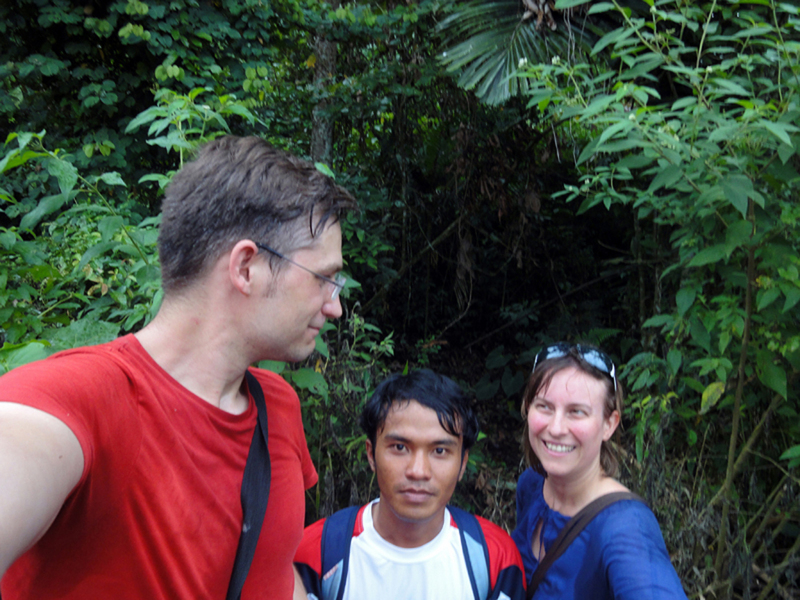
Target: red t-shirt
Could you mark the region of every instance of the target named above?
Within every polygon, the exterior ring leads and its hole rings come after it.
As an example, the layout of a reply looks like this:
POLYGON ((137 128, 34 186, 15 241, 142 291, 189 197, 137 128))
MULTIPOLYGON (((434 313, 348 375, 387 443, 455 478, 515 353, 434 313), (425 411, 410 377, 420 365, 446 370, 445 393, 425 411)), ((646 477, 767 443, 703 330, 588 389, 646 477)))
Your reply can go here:
MULTIPOLYGON (((211 405, 181 386, 152 360, 133 335, 128 335, 108 344, 63 352, 43 361, 21 367, 0 378, 0 399, 43 409, 66 423, 78 438, 84 454, 84 472, 45 536, 10 567, 0 585, 3 600, 44 599, 223 599, 226 595, 241 528, 241 479, 257 419, 253 399, 244 414, 232 415, 211 405)), ((294 585, 292 559, 302 536, 304 521, 304 492, 318 479, 304 439, 298 396, 280 376, 253 368, 266 398, 271 466, 271 489, 264 524, 241 599, 290 600, 294 585)))

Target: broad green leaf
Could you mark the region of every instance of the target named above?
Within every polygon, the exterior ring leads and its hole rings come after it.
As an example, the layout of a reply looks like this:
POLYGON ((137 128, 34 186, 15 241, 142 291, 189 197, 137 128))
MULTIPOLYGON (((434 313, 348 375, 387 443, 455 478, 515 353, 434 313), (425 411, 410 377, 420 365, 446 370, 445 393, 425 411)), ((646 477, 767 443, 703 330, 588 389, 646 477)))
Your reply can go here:
POLYGON ((282 373, 285 369, 287 365, 287 362, 279 361, 266 360, 258 362, 258 367, 264 369, 271 371, 278 374, 282 373))
POLYGON ((704 350, 709 354, 711 353, 710 342, 710 334, 700 319, 692 317, 689 324, 690 326, 691 341, 704 350))
POLYGON ((635 34, 635 29, 621 28, 607 34, 596 43, 591 52, 592 57, 596 55, 609 45, 615 44, 635 34))
POLYGON ((525 373, 507 368, 506 368, 501 379, 501 383, 504 393, 509 397, 516 397, 525 385, 525 373))
POLYGON ((676 302, 679 316, 683 317, 692 305, 694 302, 696 295, 696 290, 691 288, 681 288, 676 295, 676 302))
MULTIPOLYGON (((762 25, 737 31, 733 36, 735 38, 745 38, 762 36, 766 34, 774 33, 774 27, 767 25, 762 25)), ((759 4, 762 0, 757 0, 751 3, 759 4)))
POLYGON ((335 179, 335 175, 333 171, 329 167, 327 164, 320 162, 315 162, 314 165, 317 170, 330 178, 335 179))
POLYGON ((122 229, 124 222, 123 218, 115 215, 116 216, 109 216, 102 218, 98 225, 98 231, 101 233, 102 241, 106 242, 110 240, 118 231, 122 229))
POLYGON ((4 231, 0 233, 0 244, 5 250, 9 250, 13 247, 17 240, 17 235, 12 231, 4 231))
POLYGON ((21 220, 20 225, 20 230, 31 230, 45 217, 61 208, 69 199, 69 194, 62 193, 57 195, 49 196, 42 198, 36 208, 26 214, 21 220))
POLYGON ((797 127, 786 123, 769 121, 765 119, 762 119, 757 122, 763 126, 774 135, 778 138, 778 140, 787 145, 792 146, 791 138, 789 136, 789 132, 793 133, 798 131, 797 127))
POLYGON ((576 164, 580 165, 581 164, 590 158, 595 154, 595 150, 599 142, 599 138, 595 138, 588 143, 581 153, 576 164))
POLYGON ((62 159, 56 158, 49 158, 42 161, 43 165, 51 175, 55 176, 58 181, 62 194, 68 194, 75 186, 78 180, 78 172, 76 167, 70 163, 62 159))
MULTIPOLYGON (((616 97, 611 95, 600 95, 593 100, 581 113, 581 119, 586 120, 605 110, 610 105, 616 101, 616 97)), ((549 95, 553 95, 551 91, 549 95)))
MULTIPOLYGON (((778 153, 779 157, 784 165, 787 164, 792 157, 796 152, 793 146, 785 144, 781 144, 778 148, 778 153)), ((0 172, 2 172, 1 168, 0 172)))
POLYGON ((674 317, 671 315, 656 315, 648 319, 643 323, 643 327, 660 327, 666 325, 671 325, 674 321, 674 317))
POLYGON ((674 102, 671 108, 676 111, 686 108, 690 106, 695 106, 697 103, 697 98, 693 96, 682 98, 674 102))
POLYGON ((652 194, 663 187, 668 187, 672 185, 681 178, 683 171, 679 166, 670 164, 665 168, 659 171, 658 175, 654 178, 647 192, 652 194))
POLYGON ((645 156, 641 154, 632 154, 618 161, 615 166, 619 169, 625 168, 630 169, 637 169, 642 168, 651 164, 654 162, 655 158, 650 156, 645 156))
POLYGON ((724 244, 718 244, 706 248, 699 252, 694 257, 687 265, 689 267, 697 267, 712 263, 720 262, 727 258, 726 248, 724 244))
POLYGON ((700 414, 703 415, 716 405, 724 393, 725 389, 725 384, 719 381, 710 384, 703 392, 702 396, 700 414))
POLYGON ((779 394, 784 398, 787 398, 787 378, 785 369, 775 363, 775 357, 772 352, 762 350, 757 353, 757 372, 760 380, 765 386, 779 394))
POLYGON ((328 358, 330 357, 329 351, 327 343, 323 340, 321 335, 319 333, 315 338, 315 350, 323 356, 323 357, 328 358))
POLYGON ((729 175, 720 182, 724 195, 732 205, 741 213, 744 218, 747 214, 747 202, 748 198, 753 192, 753 185, 751 179, 744 175, 729 175))
POLYGON ((719 78, 712 78, 710 83, 713 83, 733 94, 738 95, 746 96, 750 96, 752 93, 740 85, 730 80, 719 78))
POLYGON ((673 375, 677 375, 678 372, 682 363, 682 353, 678 349, 674 348, 670 349, 667 355, 667 362, 673 375))
POLYGON ((800 458, 800 445, 796 445, 788 449, 781 454, 780 460, 787 460, 800 458))
POLYGON ((753 227, 752 222, 742 219, 728 226, 726 233, 726 237, 725 244, 727 257, 729 257, 736 248, 745 246, 750 242, 753 231, 753 227))
POLYGON ((118 185, 123 187, 127 187, 125 183, 118 172, 107 172, 100 175, 98 179, 109 185, 118 185))
POLYGON ((784 289, 784 293, 786 298, 782 312, 783 314, 794 308, 800 300, 800 289, 795 287, 790 289, 784 289))
POLYGON ((556 0, 555 5, 555 9, 560 10, 570 8, 584 4, 590 2, 590 0, 556 0))
POLYGON ((781 295, 781 290, 777 287, 773 287, 766 290, 760 291, 757 295, 757 311, 761 311, 773 303, 781 295))
MULTIPOLYGON (((620 74, 620 79, 625 81, 639 78, 653 71, 655 68, 664 63, 664 58, 659 55, 638 63, 631 69, 624 71, 620 74)), ((651 94, 658 99, 660 96, 651 89, 650 88, 651 94)), ((635 97, 639 97, 634 94, 635 97)))
POLYGON ((625 118, 604 130, 599 139, 598 144, 598 151, 603 143, 603 142, 618 134, 625 133, 633 128, 633 122, 625 118))
POLYGON ((601 194, 594 194, 596 195, 591 195, 584 199, 577 211, 576 211, 578 215, 582 215, 587 211, 603 202, 604 198, 601 194))
POLYGON ((632 132, 628 137, 621 139, 616 139, 605 143, 596 150, 608 153, 617 153, 637 148, 648 147, 652 145, 651 143, 644 140, 639 137, 636 132, 632 132))
POLYGON ((505 366, 513 357, 509 354, 504 354, 504 345, 502 345, 492 350, 487 357, 485 365, 488 370, 494 370, 505 366))
POLYGON ((93 246, 89 247, 82 257, 77 267, 77 270, 81 270, 90 260, 118 246, 120 243, 116 241, 110 241, 106 242, 102 242, 93 246))
POLYGON ((327 393, 328 386, 322 374, 310 368, 304 367, 288 373, 292 381, 298 388, 311 391, 318 394, 327 393))
POLYGON ((114 340, 119 334, 121 325, 85 317, 69 324, 68 326, 44 331, 42 336, 50 342, 55 349, 60 350, 69 349, 84 346, 101 344, 114 340))
POLYGON ((43 359, 53 353, 46 342, 37 340, 18 344, 14 344, 4 343, 0 351, 0 374, 1 374, 28 363, 43 359))
POLYGON ((615 10, 614 4, 606 2, 599 2, 593 4, 589 9, 587 14, 592 14, 606 12, 610 11, 615 10))
POLYGON ((488 376, 484 376, 475 386, 474 390, 476 397, 479 401, 484 401, 493 398, 500 389, 500 381, 495 380, 491 380, 488 376))

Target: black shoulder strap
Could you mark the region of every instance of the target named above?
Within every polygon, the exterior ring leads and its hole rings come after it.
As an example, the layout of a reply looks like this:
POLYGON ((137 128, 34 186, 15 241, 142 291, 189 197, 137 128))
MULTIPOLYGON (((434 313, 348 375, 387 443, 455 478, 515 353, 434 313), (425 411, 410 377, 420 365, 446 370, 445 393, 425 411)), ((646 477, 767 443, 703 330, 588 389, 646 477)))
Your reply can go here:
POLYGON ((243 513, 242 531, 240 536, 226 600, 239 600, 254 554, 264 519, 270 490, 271 468, 268 444, 268 427, 265 400, 262 389, 255 376, 248 370, 245 375, 249 391, 254 398, 257 409, 257 422, 245 466, 241 490, 241 498, 243 513))
POLYGON ((338 572, 322 581, 322 600, 341 600, 344 591, 349 563, 348 559, 357 517, 360 507, 354 506, 338 511, 326 519, 323 525, 321 544, 321 554, 322 576, 327 575, 338 563, 342 562, 338 572))
POLYGON ((487 600, 490 590, 489 559, 488 550, 483 531, 477 519, 473 514, 453 506, 447 506, 458 527, 467 568, 475 600, 487 600))
POLYGON ((646 503, 641 497, 631 492, 613 492, 597 498, 586 506, 574 516, 570 520, 561 531, 555 540, 551 548, 547 549, 545 556, 534 572, 527 589, 527 600, 531 599, 545 576, 547 571, 554 561, 562 555, 572 542, 593 519, 598 514, 610 505, 621 500, 631 499, 646 503))

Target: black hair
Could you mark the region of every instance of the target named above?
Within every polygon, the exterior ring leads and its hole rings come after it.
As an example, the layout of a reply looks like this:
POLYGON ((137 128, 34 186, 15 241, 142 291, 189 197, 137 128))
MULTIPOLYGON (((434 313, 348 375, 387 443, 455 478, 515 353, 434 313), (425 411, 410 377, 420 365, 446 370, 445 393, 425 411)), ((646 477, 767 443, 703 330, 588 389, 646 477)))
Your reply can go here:
POLYGON ((462 438, 462 453, 470 449, 477 440, 480 427, 477 417, 461 387, 449 378, 427 369, 420 369, 405 374, 394 374, 380 383, 362 411, 360 424, 374 448, 378 431, 385 423, 389 411, 398 403, 407 404, 413 400, 435 411, 442 428, 449 433, 462 438))

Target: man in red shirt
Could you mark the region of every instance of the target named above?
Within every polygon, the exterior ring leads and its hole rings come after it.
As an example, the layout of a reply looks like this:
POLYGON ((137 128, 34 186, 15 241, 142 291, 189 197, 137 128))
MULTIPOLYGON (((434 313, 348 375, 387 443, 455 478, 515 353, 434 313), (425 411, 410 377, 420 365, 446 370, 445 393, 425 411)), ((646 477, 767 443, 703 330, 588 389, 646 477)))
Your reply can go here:
POLYGON ((226 597, 239 541, 251 525, 243 522, 242 477, 257 424, 256 387, 265 396, 270 481, 267 508, 241 598, 289 600, 296 587, 292 559, 303 532, 304 492, 318 480, 304 438, 298 397, 278 375, 248 367, 261 360, 298 361, 307 358, 326 319, 342 315, 338 294, 343 286, 340 217, 356 205, 348 193, 308 163, 273 148, 260 139, 227 136, 205 145, 196 159, 177 172, 165 195, 159 241, 164 300, 156 318, 142 330, 104 345, 71 350, 14 370, 0 379, 0 590, 4 599, 190 599, 226 597))

